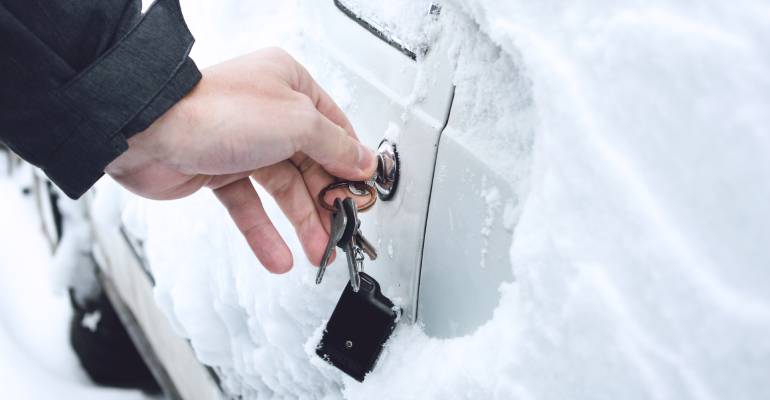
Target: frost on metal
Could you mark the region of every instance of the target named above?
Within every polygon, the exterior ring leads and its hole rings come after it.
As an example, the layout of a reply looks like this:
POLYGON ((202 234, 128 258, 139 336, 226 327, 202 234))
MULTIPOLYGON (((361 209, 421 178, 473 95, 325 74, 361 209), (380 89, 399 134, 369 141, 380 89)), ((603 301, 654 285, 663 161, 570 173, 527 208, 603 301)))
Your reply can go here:
MULTIPOLYGON (((770 168, 766 130, 770 123, 769 52, 770 24, 760 2, 742 2, 741 7, 708 1, 695 8, 682 2, 656 1, 631 6, 608 2, 570 2, 471 1, 443 3, 440 31, 453 37, 458 63, 455 79, 479 101, 464 104, 470 112, 467 146, 477 157, 491 159, 511 184, 527 183, 521 199, 492 198, 490 213, 514 233, 509 255, 517 279, 500 287, 502 298, 490 321, 470 335, 444 341, 427 337, 419 326, 399 325, 377 368, 362 386, 315 358, 313 349, 338 292, 316 290, 304 259, 297 256, 293 272, 277 278, 263 271, 213 196, 205 192, 173 204, 149 202, 141 209, 147 224, 147 248, 156 280, 156 298, 180 333, 189 338, 201 360, 218 370, 231 394, 257 398, 768 398, 770 389, 764 372, 770 369, 770 293, 770 249, 762 238, 770 237, 770 168), (519 80, 506 73, 514 65, 519 80), (531 133, 512 137, 511 131, 531 133)), ((275 3, 223 1, 210 13, 194 13, 207 7, 190 1, 185 12, 191 25, 209 27, 196 51, 209 62, 256 47, 261 38, 287 37, 286 25, 314 37, 320 30, 299 3, 276 7, 275 3), (269 13, 255 13, 264 4, 269 13), (225 50, 211 44, 228 43, 225 50)), ((308 50, 298 54, 348 112, 356 112, 356 102, 339 71, 308 50)), ((292 248, 299 249, 291 229, 266 195, 266 207, 292 248)), ((414 21, 407 1, 404 9, 386 7, 387 22, 414 21)), ((381 3, 357 2, 376 9, 381 3)))

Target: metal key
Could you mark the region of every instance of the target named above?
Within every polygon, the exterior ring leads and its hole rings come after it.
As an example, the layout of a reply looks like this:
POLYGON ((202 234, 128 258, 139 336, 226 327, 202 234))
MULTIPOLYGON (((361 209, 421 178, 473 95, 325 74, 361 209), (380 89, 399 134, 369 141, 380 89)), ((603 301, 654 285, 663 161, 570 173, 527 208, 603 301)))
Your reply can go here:
POLYGON ((361 252, 354 239, 355 233, 359 230, 360 224, 357 214, 357 206, 352 198, 347 198, 341 202, 347 219, 345 233, 337 244, 345 251, 348 265, 351 286, 354 292, 358 292, 360 285, 360 278, 359 274, 361 261, 357 255, 361 252))
POLYGON ((373 244, 366 239, 363 235, 359 228, 354 235, 353 239, 357 247, 358 247, 368 256, 371 261, 376 260, 378 255, 376 249, 373 244))
POLYGON ((334 249, 337 244, 340 240, 345 232, 347 223, 347 218, 343 208, 342 202, 339 198, 335 199, 334 205, 337 211, 332 214, 330 234, 321 263, 319 270, 316 277, 316 284, 320 284, 323 278, 326 268, 328 265, 334 249))
POLYGON ((354 292, 358 292, 360 288, 360 274, 359 276, 362 260, 363 262, 363 255, 358 256, 361 250, 354 245, 352 240, 347 243, 345 249, 346 257, 347 259, 351 286, 354 292))

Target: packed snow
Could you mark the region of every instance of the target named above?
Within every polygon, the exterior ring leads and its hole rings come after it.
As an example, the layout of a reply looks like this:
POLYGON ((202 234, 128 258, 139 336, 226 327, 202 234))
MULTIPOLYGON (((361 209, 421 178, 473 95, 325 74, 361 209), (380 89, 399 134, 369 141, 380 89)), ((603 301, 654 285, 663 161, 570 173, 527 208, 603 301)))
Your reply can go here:
MULTIPOLYGON (((472 1, 443 3, 440 33, 452 37, 457 61, 455 83, 496 101, 464 105, 480 112, 464 143, 477 157, 488 158, 511 183, 517 207, 490 188, 478 198, 495 206, 494 215, 515 232, 509 254, 515 281, 500 285, 501 300, 491 320, 468 336, 441 340, 427 336, 419 326, 400 323, 376 369, 360 384, 317 359, 313 349, 339 293, 314 286, 314 270, 300 256, 287 276, 271 276, 260 267, 224 211, 209 192, 168 203, 131 199, 123 218, 144 237, 156 284, 155 297, 180 334, 189 338, 199 358, 219 371, 227 392, 247 398, 500 398, 647 398, 748 399, 770 397, 770 291, 770 250, 764 239, 770 237, 770 167, 768 129, 770 122, 770 7, 760 1, 732 3, 651 1, 632 5, 599 1, 569 2, 472 1), (497 109, 512 96, 522 98, 517 107, 497 109), (516 69, 508 76, 503 67, 516 69)), ((303 40, 318 30, 301 3, 227 0, 215 3, 189 0, 182 7, 198 42, 193 54, 202 66, 269 44, 291 48, 350 114, 364 98, 351 98, 339 73, 314 49, 303 49, 303 40)), ((297 255, 302 253, 292 230, 262 191, 266 208, 297 255)), ((412 30, 415 16, 393 7, 382 20, 397 31, 399 18, 412 30)), ((99 195, 121 190, 104 181, 99 195)))
MULTIPOLYGON (((6 176, 6 153, 0 151, 0 373, 2 384, 0 391, 2 399, 52 399, 139 400, 148 398, 136 391, 118 390, 95 387, 83 371, 69 344, 69 325, 72 312, 66 292, 62 292, 53 281, 53 266, 50 246, 42 232, 39 217, 32 196, 22 196, 21 189, 28 175, 21 174, 14 179, 6 176)), ((91 317, 87 324, 97 324, 96 317, 91 317)))

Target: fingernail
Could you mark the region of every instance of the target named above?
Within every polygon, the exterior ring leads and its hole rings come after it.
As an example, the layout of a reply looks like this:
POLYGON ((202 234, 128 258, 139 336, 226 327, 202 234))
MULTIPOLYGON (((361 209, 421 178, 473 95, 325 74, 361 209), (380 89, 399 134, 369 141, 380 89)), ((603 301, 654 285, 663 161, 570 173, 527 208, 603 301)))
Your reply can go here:
POLYGON ((358 149, 358 168, 364 172, 368 172, 371 168, 374 161, 374 156, 373 151, 368 148, 362 144, 359 144, 358 149))

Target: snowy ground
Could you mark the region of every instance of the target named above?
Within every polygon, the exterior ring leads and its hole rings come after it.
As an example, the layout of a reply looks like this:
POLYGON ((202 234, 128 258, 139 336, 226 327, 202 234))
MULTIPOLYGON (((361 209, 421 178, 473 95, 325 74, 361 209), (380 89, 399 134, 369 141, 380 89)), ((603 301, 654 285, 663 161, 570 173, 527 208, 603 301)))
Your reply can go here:
POLYGON ((71 311, 67 297, 64 293, 55 294, 51 282, 50 249, 43 235, 31 196, 22 196, 19 186, 5 175, 5 153, 0 153, 0 367, 1 397, 5 399, 89 399, 136 400, 147 399, 140 392, 96 388, 82 370, 68 342, 68 327, 71 311))

